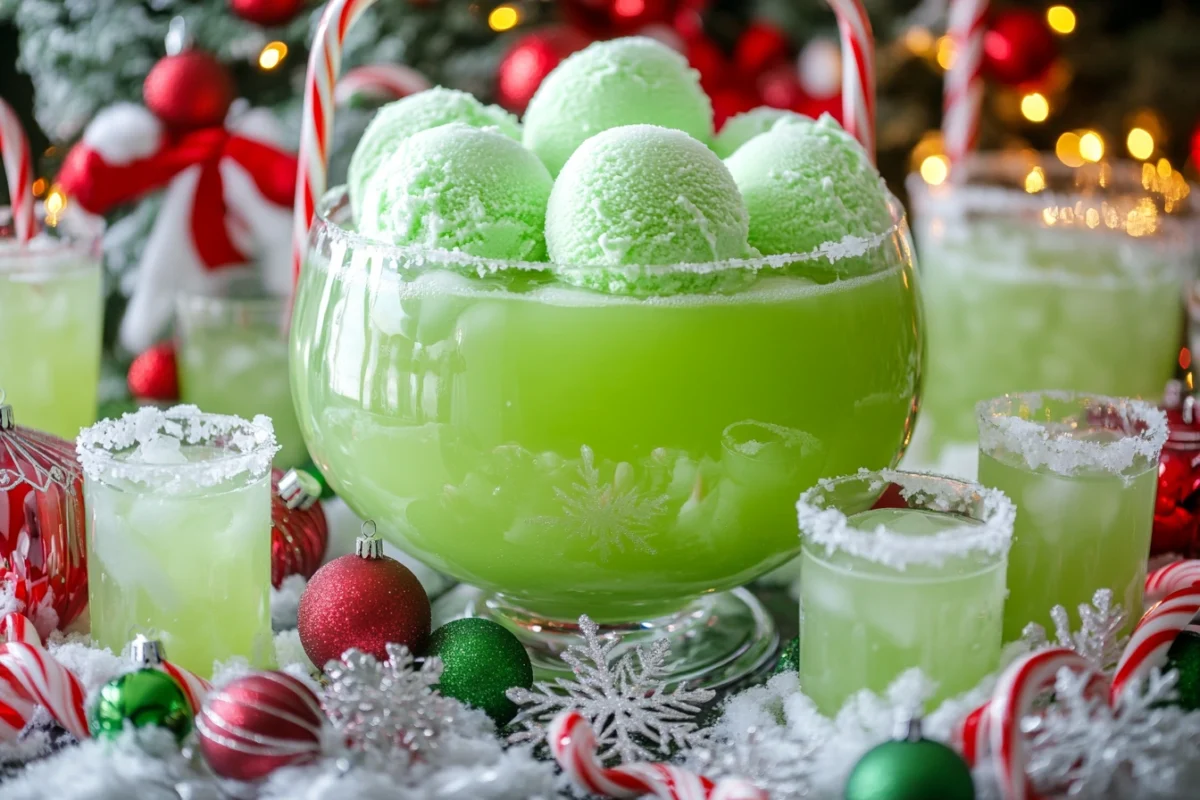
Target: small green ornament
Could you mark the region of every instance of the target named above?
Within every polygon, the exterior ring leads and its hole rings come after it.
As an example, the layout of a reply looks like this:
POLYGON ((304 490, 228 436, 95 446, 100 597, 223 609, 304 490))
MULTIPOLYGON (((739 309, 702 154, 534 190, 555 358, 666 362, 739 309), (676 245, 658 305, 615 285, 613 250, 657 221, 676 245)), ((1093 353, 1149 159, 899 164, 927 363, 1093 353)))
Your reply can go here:
POLYGON ((532 666, 528 655, 518 639, 509 631, 497 623, 482 618, 464 618, 447 623, 432 633, 425 655, 441 657, 444 667, 438 688, 443 695, 457 699, 469 706, 483 710, 501 728, 517 714, 517 706, 506 697, 506 690, 515 687, 531 688, 533 680, 532 666))
POLYGON ((1200 636, 1194 628, 1200 624, 1200 614, 1197 614, 1186 627, 1176 636, 1167 653, 1164 670, 1175 669, 1179 675, 1176 686, 1177 697, 1173 705, 1192 711, 1200 709, 1200 636))
POLYGON ((774 670, 774 674, 778 674, 789 671, 799 671, 799 636, 789 640, 782 650, 774 670))
POLYGON ((904 720, 896 739, 881 744, 867 752, 852 770, 845 788, 844 800, 963 800, 974 800, 975 792, 970 770, 961 757, 950 748, 940 743, 921 738, 920 719, 904 720))
POLYGON ((149 726, 161 727, 173 733, 179 743, 192 731, 193 714, 183 690, 173 677, 153 667, 162 661, 160 643, 139 635, 131 645, 131 660, 143 668, 111 680, 100 689, 89 718, 89 728, 94 738, 114 738, 124 730, 126 720, 138 728, 149 726))
POLYGON ((297 469, 306 473, 317 481, 321 487, 320 499, 324 500, 335 496, 336 493, 333 491, 324 475, 314 462, 310 461, 297 468, 297 469))

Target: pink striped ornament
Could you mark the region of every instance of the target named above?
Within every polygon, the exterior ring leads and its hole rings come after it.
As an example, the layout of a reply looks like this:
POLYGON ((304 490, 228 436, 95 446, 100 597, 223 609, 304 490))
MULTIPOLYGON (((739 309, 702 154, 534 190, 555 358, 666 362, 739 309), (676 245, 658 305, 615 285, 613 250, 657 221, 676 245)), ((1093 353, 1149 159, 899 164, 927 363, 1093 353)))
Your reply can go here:
POLYGON ((875 135, 876 81, 875 56, 875 44, 869 18, 861 0, 827 0, 837 17, 843 66, 842 77, 843 127, 860 142, 874 163, 876 156, 875 135))
POLYGON ((22 244, 27 243, 35 233, 34 200, 31 189, 32 183, 32 163, 29 142, 14 109, 0 98, 0 155, 6 175, 11 202, 15 237, 22 244))
POLYGON ((1200 584, 1200 560, 1194 559, 1188 559, 1174 562, 1153 571, 1146 578, 1144 591, 1146 603, 1157 603, 1171 593, 1200 584))
POLYGON ((597 795, 614 798, 635 798, 651 796, 665 800, 768 800, 767 793, 747 781, 729 778, 716 782, 672 765, 657 763, 641 763, 605 768, 596 757, 597 744, 591 727, 580 713, 570 710, 557 715, 548 728, 547 738, 551 751, 562 769, 584 790, 597 795))
POLYGON ((953 45, 953 61, 945 76, 943 130, 945 152, 952 165, 961 162, 965 156, 976 149, 978 142, 979 124, 984 88, 982 72, 988 0, 950 0, 948 34, 953 45))
POLYGON ((1200 609, 1200 586, 1193 586, 1172 593, 1146 612, 1135 628, 1118 663, 1112 682, 1110 700, 1115 705, 1129 688, 1139 683, 1151 669, 1164 667, 1168 650, 1178 634, 1187 626, 1200 609))

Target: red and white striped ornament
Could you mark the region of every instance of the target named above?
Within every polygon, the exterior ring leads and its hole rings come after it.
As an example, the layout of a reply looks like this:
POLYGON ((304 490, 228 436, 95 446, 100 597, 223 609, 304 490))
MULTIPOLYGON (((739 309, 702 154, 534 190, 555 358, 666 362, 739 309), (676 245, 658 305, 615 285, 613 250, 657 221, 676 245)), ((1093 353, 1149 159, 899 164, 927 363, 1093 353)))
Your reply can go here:
POLYGON ((304 763, 318 757, 321 751, 323 729, 325 718, 315 693, 301 681, 283 672, 261 672, 246 676, 210 693, 195 723, 201 753, 213 771, 221 777, 243 781, 257 780, 284 766, 304 763))
POLYGON ((32 163, 30 147, 27 137, 14 110, 4 100, 0 98, 0 155, 6 175, 12 209, 14 232, 18 242, 24 244, 32 238, 35 232, 34 199, 31 191, 32 177, 32 163))

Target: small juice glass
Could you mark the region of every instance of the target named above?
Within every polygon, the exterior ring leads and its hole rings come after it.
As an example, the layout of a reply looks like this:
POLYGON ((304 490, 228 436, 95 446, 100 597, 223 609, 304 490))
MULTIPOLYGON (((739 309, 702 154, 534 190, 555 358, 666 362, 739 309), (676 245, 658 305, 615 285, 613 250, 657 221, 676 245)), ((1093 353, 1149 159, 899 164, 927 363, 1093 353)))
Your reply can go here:
POLYGON ((1050 608, 1061 604, 1072 614, 1100 588, 1108 588, 1129 613, 1129 628, 1140 614, 1152 528, 1160 452, 1168 433, 1165 413, 1142 401, 1066 392, 1038 392, 1003 396, 978 404, 980 481, 1004 491, 1019 508, 1008 569, 1009 596, 1005 606, 1004 641, 1016 640, 1029 622, 1051 626, 1050 608))
POLYGON ((263 413, 271 418, 279 448, 275 461, 277 468, 286 469, 306 463, 308 456, 293 404, 288 373, 288 346, 284 321, 287 300, 276 297, 217 297, 198 295, 180 295, 177 299, 177 334, 181 400, 196 405, 206 412, 235 415, 247 418, 263 413))
POLYGON ((77 448, 85 474, 90 610, 93 640, 117 653, 139 631, 162 640, 174 662, 202 675, 211 675, 216 661, 242 655, 255 667, 268 667, 274 662, 269 603, 271 542, 270 467, 276 448, 270 420, 262 415, 250 421, 231 416, 201 413, 195 406, 177 406, 166 411, 148 406, 121 418, 102 421, 80 433, 77 448))
POLYGON ((69 235, 64 230, 40 234, 23 246, 7 233, 8 208, 0 208, 0 384, 12 405, 19 410, 23 425, 73 440, 81 428, 95 422, 101 346, 102 294, 101 258, 98 231, 69 235))
POLYGON ((857 690, 883 691, 902 671, 917 667, 938 684, 934 702, 966 691, 996 668, 1000 654, 1006 559, 1013 531, 1014 505, 999 491, 945 477, 887 470, 863 472, 822 482, 802 495, 797 505, 802 544, 800 592, 800 685, 822 713, 833 716, 857 690), (879 508, 875 505, 889 484, 898 487, 904 506, 879 508))

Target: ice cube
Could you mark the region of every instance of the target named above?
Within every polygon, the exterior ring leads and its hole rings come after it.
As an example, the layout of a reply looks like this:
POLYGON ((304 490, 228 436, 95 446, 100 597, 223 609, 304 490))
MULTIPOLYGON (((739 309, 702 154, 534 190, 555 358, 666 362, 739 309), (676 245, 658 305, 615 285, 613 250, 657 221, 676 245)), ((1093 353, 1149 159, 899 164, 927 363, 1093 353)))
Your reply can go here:
POLYGON ((186 464, 188 460, 181 450, 181 440, 172 436, 157 434, 146 438, 130 456, 129 461, 149 464, 164 465, 186 464))

